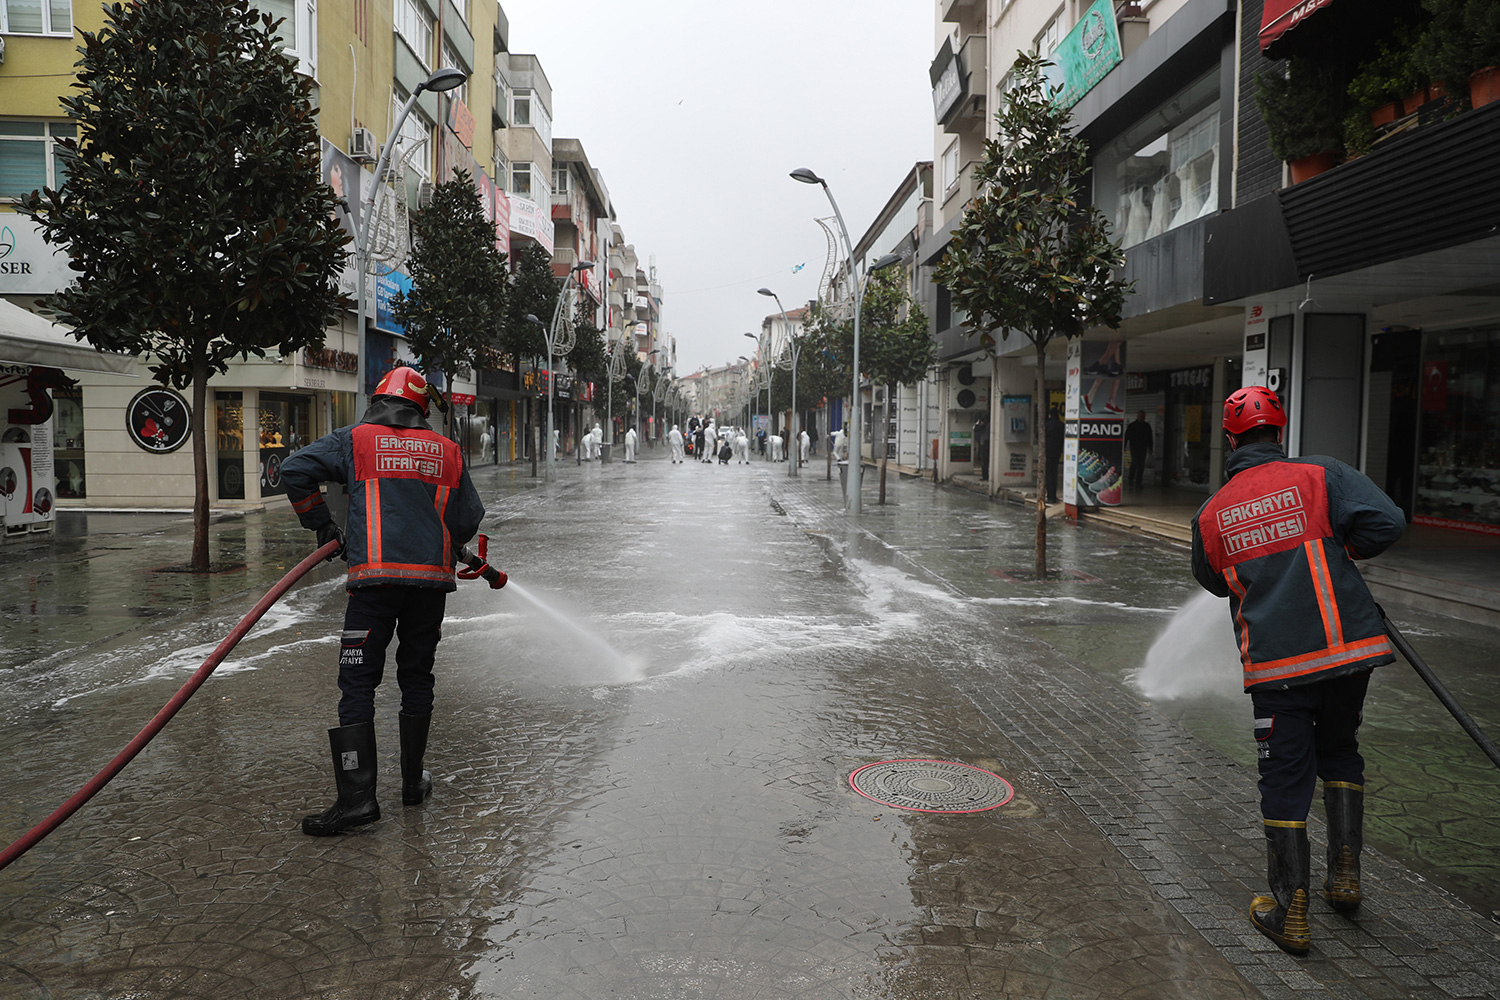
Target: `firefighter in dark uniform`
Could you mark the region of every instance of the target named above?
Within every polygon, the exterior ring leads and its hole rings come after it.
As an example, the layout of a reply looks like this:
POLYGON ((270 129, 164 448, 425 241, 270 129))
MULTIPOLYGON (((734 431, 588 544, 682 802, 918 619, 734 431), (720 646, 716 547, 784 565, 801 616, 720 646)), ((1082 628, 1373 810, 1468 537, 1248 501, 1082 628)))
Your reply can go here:
POLYGON ((1401 537, 1406 523, 1400 510, 1370 479, 1346 464, 1328 457, 1287 458, 1280 443, 1287 416, 1275 393, 1256 384, 1234 392, 1225 403, 1223 425, 1231 452, 1226 464, 1227 482, 1205 503, 1193 520, 1193 571, 1203 588, 1228 599, 1248 692, 1252 698, 1258 754, 1259 788, 1272 896, 1255 896, 1248 915, 1257 929, 1293 955, 1308 952, 1311 942, 1308 909, 1310 855, 1305 822, 1320 778, 1328 822, 1327 873, 1322 893, 1337 912, 1351 913, 1360 905, 1359 858, 1362 842, 1364 764, 1356 735, 1372 668, 1395 660, 1379 611, 1353 560, 1376 556, 1401 537))
POLYGON ((288 458, 281 469, 288 496, 303 526, 316 532, 319 546, 338 538, 348 565, 348 598, 339 661, 339 727, 328 730, 338 799, 328 810, 302 819, 305 834, 322 837, 377 820, 374 696, 383 674, 387 646, 397 637, 396 666, 401 695, 399 726, 404 805, 420 805, 431 792, 431 775, 422 768, 433 705, 433 666, 447 594, 456 589, 454 569, 457 551, 475 535, 485 512, 456 443, 435 432, 426 421, 430 400, 437 394, 418 371, 399 366, 382 378, 360 423, 336 430, 288 458), (323 501, 319 486, 323 481, 343 484, 348 494, 347 532, 340 529, 323 501))

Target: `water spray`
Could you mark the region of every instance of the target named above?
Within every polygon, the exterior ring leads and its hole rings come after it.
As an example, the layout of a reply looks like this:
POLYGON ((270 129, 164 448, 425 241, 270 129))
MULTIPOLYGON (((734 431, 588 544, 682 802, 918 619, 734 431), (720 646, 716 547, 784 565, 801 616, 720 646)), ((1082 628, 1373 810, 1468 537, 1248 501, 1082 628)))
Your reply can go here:
POLYGON ((1395 646, 1459 724, 1496 766, 1500 768, 1500 751, 1468 714, 1456 701, 1385 613, 1382 607, 1377 605, 1385 630, 1395 646))

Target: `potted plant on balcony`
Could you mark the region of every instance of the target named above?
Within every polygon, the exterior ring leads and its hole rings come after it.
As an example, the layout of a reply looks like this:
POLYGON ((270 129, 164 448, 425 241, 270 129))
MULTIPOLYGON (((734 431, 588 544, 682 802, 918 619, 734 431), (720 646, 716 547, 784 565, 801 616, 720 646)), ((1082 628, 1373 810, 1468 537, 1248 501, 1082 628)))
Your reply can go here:
POLYGON ((1336 165, 1342 150, 1346 81, 1335 65, 1317 62, 1305 57, 1294 56, 1288 59, 1285 73, 1256 73, 1256 100, 1267 129, 1269 147, 1274 154, 1291 166, 1293 183, 1299 183, 1336 165))
POLYGON ((1500 98, 1500 0, 1422 0, 1423 6, 1432 16, 1430 25, 1417 47, 1417 60, 1433 80, 1443 81, 1451 94, 1468 94, 1475 109, 1500 98))
MULTIPOLYGON (((1347 112, 1343 127, 1343 142, 1348 158, 1356 157, 1368 152, 1378 136, 1378 130, 1394 122, 1403 112, 1406 96, 1419 92, 1426 93, 1425 78, 1414 55, 1411 39, 1421 30, 1405 24, 1397 24, 1391 35, 1377 43, 1371 56, 1360 64, 1346 88, 1347 112)), ((1421 100, 1414 100, 1405 113, 1413 113, 1421 100)))

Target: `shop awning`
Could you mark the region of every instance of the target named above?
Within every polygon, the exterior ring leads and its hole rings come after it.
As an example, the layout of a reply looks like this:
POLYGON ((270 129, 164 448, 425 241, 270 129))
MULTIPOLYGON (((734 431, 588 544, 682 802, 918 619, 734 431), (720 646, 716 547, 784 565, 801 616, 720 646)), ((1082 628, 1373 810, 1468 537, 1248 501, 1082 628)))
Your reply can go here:
POLYGON ((40 366, 116 374, 130 374, 135 359, 128 355, 101 351, 70 336, 66 328, 0 298, 0 363, 40 366))
POLYGON ((1321 9, 1332 4, 1335 0, 1266 0, 1263 11, 1262 24, 1259 34, 1259 44, 1262 53, 1287 32, 1301 23, 1321 9))

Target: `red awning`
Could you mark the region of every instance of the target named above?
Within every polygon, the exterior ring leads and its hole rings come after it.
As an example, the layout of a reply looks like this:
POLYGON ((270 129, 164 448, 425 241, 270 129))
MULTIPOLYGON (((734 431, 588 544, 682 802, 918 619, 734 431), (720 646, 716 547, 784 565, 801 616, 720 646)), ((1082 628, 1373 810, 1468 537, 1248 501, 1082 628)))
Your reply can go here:
POLYGON ((1263 52, 1289 30, 1299 24, 1309 16, 1334 2, 1334 0, 1266 0, 1263 12, 1262 24, 1259 34, 1259 46, 1263 52))

